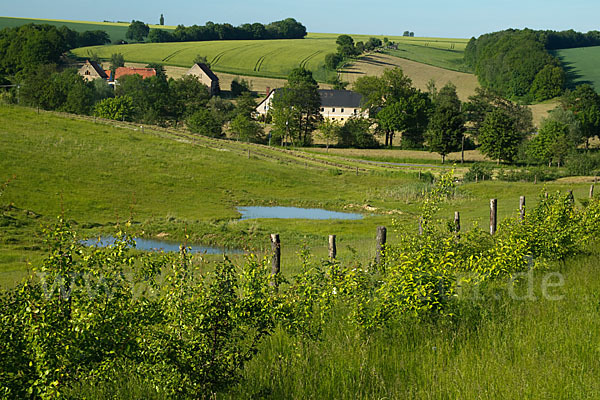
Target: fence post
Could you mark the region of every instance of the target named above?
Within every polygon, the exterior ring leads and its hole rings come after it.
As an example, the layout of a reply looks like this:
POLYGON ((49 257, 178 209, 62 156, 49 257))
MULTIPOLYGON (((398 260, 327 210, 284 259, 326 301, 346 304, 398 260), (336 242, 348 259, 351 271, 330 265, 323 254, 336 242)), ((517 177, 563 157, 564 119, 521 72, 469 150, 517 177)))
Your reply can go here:
POLYGON ((376 263, 380 265, 383 254, 383 250, 386 243, 387 230, 386 227, 382 226, 378 226, 377 229, 377 233, 376 240, 377 244, 376 253, 376 263))
POLYGON ((359 173, 359 168, 357 165, 356 170, 356 174, 358 177, 359 173))
POLYGON ((572 189, 568 191, 568 197, 571 203, 574 204, 575 199, 574 198, 573 191, 572 189))
POLYGON ((280 260, 281 252, 280 239, 279 234, 270 234, 271 242, 271 246, 273 255, 272 256, 272 275, 273 281, 272 279, 271 285, 275 287, 276 291, 278 288, 277 276, 280 272, 280 260))
POLYGON ((526 201, 525 196, 520 196, 519 211, 520 209, 520 220, 524 220, 525 214, 525 207, 526 201))
POLYGON ((491 199, 490 202, 490 234, 493 235, 496 233, 497 227, 497 199, 491 199))
POLYGON ((422 218, 419 218, 418 227, 418 231, 419 235, 423 235, 423 231, 422 218))
POLYGON ((589 198, 592 199, 594 195, 594 184, 591 184, 589 192, 589 198))
POLYGON ((337 254, 336 243, 336 235, 329 235, 329 257, 331 260, 335 260, 337 254))
POLYGON ((457 211, 455 211, 454 218, 454 224, 455 232, 458 233, 459 233, 461 228, 460 223, 460 213, 457 211))
POLYGON ((250 159, 250 150, 249 148, 247 153, 248 159, 250 159))

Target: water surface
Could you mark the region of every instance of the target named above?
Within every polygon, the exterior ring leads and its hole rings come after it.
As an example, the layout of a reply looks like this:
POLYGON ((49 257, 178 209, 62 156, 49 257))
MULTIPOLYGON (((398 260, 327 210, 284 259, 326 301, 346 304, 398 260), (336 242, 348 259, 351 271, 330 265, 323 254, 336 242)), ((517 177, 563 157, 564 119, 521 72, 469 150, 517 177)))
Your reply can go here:
MULTIPOLYGON (((136 244, 135 248, 139 250, 153 251, 178 252, 180 244, 176 242, 139 238, 133 238, 136 244)), ((237 249, 222 248, 197 245, 187 245, 191 248, 190 253, 215 254, 239 254, 243 253, 241 250, 237 249)), ((115 243, 115 238, 111 236, 100 237, 100 241, 98 238, 83 240, 81 243, 87 246, 106 247, 115 243)))

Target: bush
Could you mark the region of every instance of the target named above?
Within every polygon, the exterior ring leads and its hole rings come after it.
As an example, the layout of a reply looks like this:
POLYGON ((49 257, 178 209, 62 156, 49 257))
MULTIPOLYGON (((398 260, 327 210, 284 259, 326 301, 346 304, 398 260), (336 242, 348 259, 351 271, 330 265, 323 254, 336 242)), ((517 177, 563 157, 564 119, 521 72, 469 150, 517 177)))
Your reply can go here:
POLYGON ((500 169, 497 178, 504 181, 515 182, 521 181, 524 182, 542 182, 555 180, 563 176, 558 171, 540 167, 535 168, 525 169, 500 169))
POLYGON ((574 152, 568 156, 565 164, 570 175, 587 176, 595 176, 600 175, 600 152, 590 152, 580 153, 574 152))
POLYGON ((469 182, 491 180, 493 175, 493 167, 485 164, 479 163, 474 163, 469 169, 463 178, 465 182, 469 182))
POLYGON ((219 137, 223 135, 222 130, 223 123, 208 109, 200 109, 191 115, 186 122, 188 129, 192 132, 211 137, 219 137))

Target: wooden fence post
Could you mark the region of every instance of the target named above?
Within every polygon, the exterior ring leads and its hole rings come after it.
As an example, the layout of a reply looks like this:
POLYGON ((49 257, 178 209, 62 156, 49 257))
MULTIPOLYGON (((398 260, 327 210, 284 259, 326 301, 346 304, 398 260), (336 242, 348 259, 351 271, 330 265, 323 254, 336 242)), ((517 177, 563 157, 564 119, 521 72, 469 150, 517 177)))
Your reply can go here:
POLYGON ((526 201, 525 196, 520 196, 519 208, 520 212, 520 220, 524 220, 525 214, 525 207, 526 201))
POLYGON ((454 228, 456 233, 459 233, 461 228, 460 223, 460 214, 457 210, 454 215, 454 228))
POLYGON ((337 254, 336 243, 336 235, 329 235, 329 257, 331 260, 335 260, 337 254))
POLYGON ((359 168, 357 165, 356 170, 356 174, 358 177, 359 173, 359 168))
POLYGON ((250 158, 250 149, 248 149, 247 156, 249 160, 250 158))
POLYGON ((272 277, 273 279, 271 283, 275 288, 276 290, 278 289, 277 276, 280 272, 280 262, 281 252, 280 239, 279 234, 270 234, 271 242, 271 246, 273 255, 272 256, 272 277))
POLYGON ((418 231, 419 235, 423 235, 423 231, 422 218, 419 218, 418 227, 418 231))
POLYGON ((592 199, 594 195, 594 185, 593 183, 590 187, 589 194, 589 198, 592 199))
POLYGON ((386 227, 382 226, 378 226, 377 229, 377 233, 376 240, 377 244, 376 253, 376 263, 380 265, 383 254, 384 247, 386 243, 387 230, 386 227))
POLYGON ((575 199, 574 198, 573 191, 572 189, 568 191, 568 197, 571 203, 574 204, 575 199))
POLYGON ((491 199, 490 202, 490 234, 493 235, 496 233, 497 227, 497 199, 491 199))

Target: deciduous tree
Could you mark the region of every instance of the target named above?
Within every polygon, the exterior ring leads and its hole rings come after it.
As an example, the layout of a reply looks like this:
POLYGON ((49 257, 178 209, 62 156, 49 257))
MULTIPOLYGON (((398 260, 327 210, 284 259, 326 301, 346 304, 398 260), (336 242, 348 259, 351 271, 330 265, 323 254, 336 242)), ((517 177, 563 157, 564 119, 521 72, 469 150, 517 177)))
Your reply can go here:
POLYGON ((465 130, 464 117, 461 108, 461 103, 457 95, 455 86, 451 84, 446 84, 439 92, 434 103, 434 109, 430 119, 429 128, 426 134, 427 144, 430 150, 436 152, 442 156, 442 163, 444 163, 446 155, 451 152, 460 150, 463 136, 465 130))

